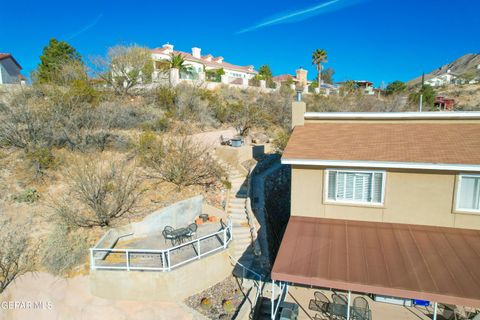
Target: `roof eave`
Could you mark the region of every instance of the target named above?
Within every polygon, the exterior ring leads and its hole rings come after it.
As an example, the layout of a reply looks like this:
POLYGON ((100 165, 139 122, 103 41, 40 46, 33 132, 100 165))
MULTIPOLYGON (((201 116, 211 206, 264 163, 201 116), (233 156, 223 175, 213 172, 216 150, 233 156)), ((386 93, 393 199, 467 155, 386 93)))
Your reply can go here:
POLYGON ((427 120, 431 119, 434 120, 440 119, 447 120, 469 119, 470 120, 480 119, 480 112, 457 112, 445 111, 443 112, 306 112, 303 117, 307 120, 357 120, 361 119, 368 120, 427 120))
POLYGON ((283 164, 293 165, 312 166, 348 167, 373 168, 407 169, 426 170, 452 171, 469 172, 480 172, 480 165, 468 164, 455 164, 433 163, 400 162, 376 161, 343 160, 327 160, 305 159, 286 158, 282 157, 281 162, 283 164))

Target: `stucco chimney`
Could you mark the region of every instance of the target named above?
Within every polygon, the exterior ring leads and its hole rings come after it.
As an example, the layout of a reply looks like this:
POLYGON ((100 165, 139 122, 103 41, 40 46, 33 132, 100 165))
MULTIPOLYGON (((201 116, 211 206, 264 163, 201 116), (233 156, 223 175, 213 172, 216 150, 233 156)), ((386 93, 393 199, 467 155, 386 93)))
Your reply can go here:
POLYGON ((192 50, 192 56, 199 59, 201 58, 201 48, 195 47, 193 47, 192 50))
POLYGON ((162 47, 167 49, 167 52, 165 53, 169 54, 173 52, 174 46, 171 44, 167 43, 162 46, 162 47))
POLYGON ((291 123, 292 129, 296 127, 297 126, 303 126, 304 124, 304 115, 306 111, 306 103, 302 101, 301 102, 302 96, 302 91, 297 91, 296 99, 297 100, 292 103, 292 116, 291 123))

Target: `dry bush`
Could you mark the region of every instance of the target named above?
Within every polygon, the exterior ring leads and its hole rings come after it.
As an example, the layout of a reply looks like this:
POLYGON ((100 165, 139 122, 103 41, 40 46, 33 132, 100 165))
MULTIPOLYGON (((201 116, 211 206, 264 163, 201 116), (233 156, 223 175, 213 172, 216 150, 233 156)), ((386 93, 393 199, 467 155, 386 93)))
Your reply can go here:
POLYGON ((60 224, 55 227, 43 244, 41 251, 41 257, 43 266, 51 273, 55 275, 64 275, 76 266, 83 264, 88 253, 88 237, 80 230, 69 230, 67 226, 60 224))
POLYGON ((307 95, 304 96, 308 111, 319 112, 399 112, 415 110, 413 106, 408 103, 406 96, 402 95, 395 95, 379 98, 375 96, 370 96, 358 93, 341 96, 335 96, 307 95))
POLYGON ((96 226, 109 226, 116 220, 135 211, 136 206, 143 191, 139 189, 140 182, 134 170, 129 168, 123 163, 116 161, 108 163, 91 159, 81 161, 77 161, 66 173, 69 188, 65 195, 58 200, 52 200, 50 205, 53 209, 55 214, 68 226, 90 228, 96 226))
POLYGON ((29 227, 24 225, 21 226, 9 219, 2 217, 0 221, 0 293, 4 291, 10 283, 11 283, 19 276, 33 270, 37 253, 37 248, 31 244, 28 234, 29 227), (26 230, 23 232, 19 232, 19 230, 26 230))
POLYGON ((218 163, 211 157, 209 148, 187 136, 166 138, 161 141, 151 136, 142 136, 140 142, 140 146, 144 163, 151 169, 149 177, 173 183, 180 189, 183 187, 194 185, 211 185, 219 181, 223 174, 222 170, 218 163))

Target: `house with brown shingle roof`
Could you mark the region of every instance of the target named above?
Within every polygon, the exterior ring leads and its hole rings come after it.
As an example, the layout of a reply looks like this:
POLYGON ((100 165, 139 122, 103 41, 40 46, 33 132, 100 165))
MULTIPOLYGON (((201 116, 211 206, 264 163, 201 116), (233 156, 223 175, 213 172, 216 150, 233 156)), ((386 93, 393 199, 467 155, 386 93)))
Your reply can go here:
MULTIPOLYGON (((291 166, 291 206, 290 217, 270 277, 282 288, 290 286, 312 287, 316 290, 331 288, 344 291, 348 297, 349 312, 354 308, 350 299, 351 291, 384 301, 392 297, 406 304, 418 299, 431 301, 435 320, 439 303, 480 308, 480 188, 480 112, 328 113, 305 112, 306 105, 300 101, 293 104, 292 119, 293 131, 282 156, 282 164, 291 166)), ((345 310, 344 318, 349 319, 352 315, 345 310)), ((281 297, 273 303, 283 302, 281 297)))
POLYGON ((191 66, 193 73, 189 75, 180 75, 184 77, 196 79, 204 77, 204 71, 215 71, 221 69, 224 71, 224 78, 226 83, 237 82, 242 81, 237 79, 244 79, 245 84, 248 84, 248 80, 253 78, 258 74, 253 65, 243 66, 233 64, 225 61, 223 57, 220 56, 216 57, 210 54, 204 55, 201 54, 201 48, 195 47, 192 48, 191 53, 182 51, 174 50, 174 45, 166 43, 161 47, 152 50, 152 57, 154 61, 155 71, 158 72, 162 69, 161 64, 163 61, 171 59, 171 55, 181 55, 184 59, 187 65, 191 66))
POLYGON ((22 66, 21 66, 10 53, 0 53, 0 84, 15 84, 20 83, 26 79, 21 75, 22 66))

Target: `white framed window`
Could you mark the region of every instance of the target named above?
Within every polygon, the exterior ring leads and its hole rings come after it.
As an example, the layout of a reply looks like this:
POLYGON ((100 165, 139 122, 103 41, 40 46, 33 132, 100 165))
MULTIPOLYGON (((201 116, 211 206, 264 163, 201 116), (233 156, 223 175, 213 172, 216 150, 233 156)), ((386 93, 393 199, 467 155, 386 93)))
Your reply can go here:
POLYGON ((456 209, 460 211, 464 211, 480 213, 480 175, 468 174, 461 174, 458 179, 457 188, 456 205, 456 209))
POLYGON ((325 176, 325 181, 326 198, 327 202, 351 203, 358 204, 363 204, 382 205, 384 201, 384 195, 386 171, 370 171, 343 169, 327 169, 325 176))

